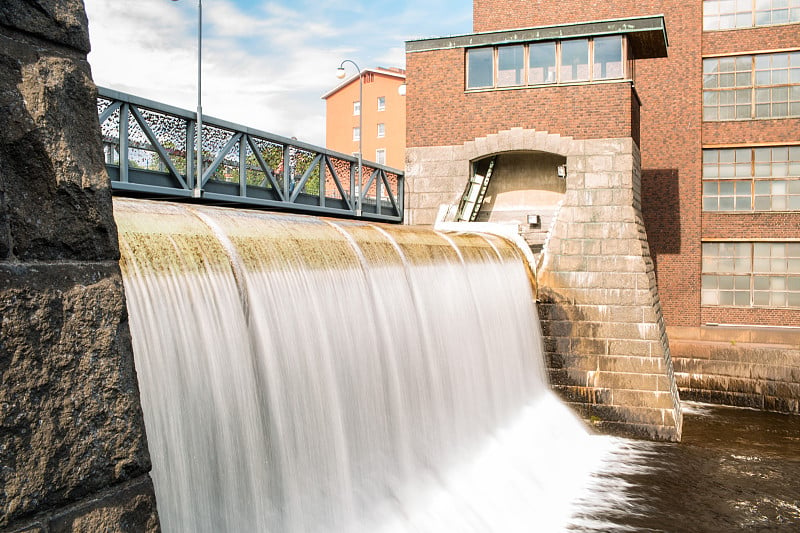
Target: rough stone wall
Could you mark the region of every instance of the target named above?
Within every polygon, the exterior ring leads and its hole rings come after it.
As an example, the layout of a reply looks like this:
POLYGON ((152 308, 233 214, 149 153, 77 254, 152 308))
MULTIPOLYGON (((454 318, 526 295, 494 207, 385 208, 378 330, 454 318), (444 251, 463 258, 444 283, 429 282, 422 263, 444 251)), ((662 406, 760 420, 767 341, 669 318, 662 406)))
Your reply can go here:
POLYGON ((0 377, 0 531, 138 531, 159 529, 155 499, 149 474, 150 466, 129 335, 109 183, 103 163, 96 108, 96 93, 86 55, 89 50, 87 23, 82 0, 4 0, 0 5, 0 377))
POLYGON ((469 176, 470 162, 494 154, 529 151, 556 154, 567 158, 566 193, 545 247, 543 263, 538 273, 541 318, 549 373, 553 386, 585 419, 595 421, 606 431, 619 434, 668 440, 680 439, 682 419, 656 281, 641 213, 640 155, 633 138, 580 140, 531 129, 513 128, 457 145, 407 148, 407 223, 428 225, 434 221, 440 205, 457 203, 469 176))
POLYGON ((800 414, 800 337, 796 330, 772 328, 710 327, 689 328, 685 327, 670 327, 669 332, 676 379, 682 398, 705 402, 754 408, 785 413, 800 414))

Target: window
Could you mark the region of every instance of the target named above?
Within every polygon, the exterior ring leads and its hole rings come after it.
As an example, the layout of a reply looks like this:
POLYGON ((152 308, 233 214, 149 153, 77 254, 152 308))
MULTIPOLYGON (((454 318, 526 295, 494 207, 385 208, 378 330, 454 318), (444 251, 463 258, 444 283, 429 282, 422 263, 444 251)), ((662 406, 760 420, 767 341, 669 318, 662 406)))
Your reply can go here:
POLYGON ((387 164, 386 163, 386 150, 384 149, 377 149, 376 152, 376 163, 383 165, 387 164))
POLYGON ((564 82, 589 80, 589 41, 586 39, 575 39, 577 40, 562 41, 561 46, 560 81, 564 82))
POLYGON ((544 42, 542 43, 533 43, 529 45, 528 80, 528 84, 541 84, 554 83, 557 81, 556 60, 556 42, 544 42))
POLYGON ((781 118, 800 116, 800 52, 790 52, 730 57, 709 58, 703 59, 703 117, 705 121, 718 121, 781 118))
POLYGON ((482 88, 494 86, 493 71, 493 62, 494 48, 480 48, 478 49, 471 49, 467 51, 467 74, 468 80, 467 84, 468 88, 482 88))
POLYGON ((524 47, 520 45, 506 46, 497 48, 498 56, 497 87, 519 86, 524 84, 524 47))
POLYGON ((377 98, 377 110, 380 111, 384 111, 386 102, 385 101, 385 96, 381 96, 377 98))
POLYGON ((597 80, 602 79, 610 79, 621 78, 624 73, 621 42, 621 37, 617 36, 595 38, 593 42, 594 46, 593 79, 597 80))
POLYGON ((623 37, 618 35, 588 39, 573 39, 562 41, 545 41, 525 44, 469 49, 467 53, 467 89, 486 89, 528 86, 558 83, 588 82, 603 80, 622 79, 626 76, 624 45, 623 37))
POLYGON ((703 211, 738 211, 742 212, 765 211, 800 211, 800 146, 776 146, 769 147, 726 149, 707 149, 703 151, 703 211))
POLYGON ((800 307, 800 242, 728 242, 710 243, 703 243, 702 255, 701 304, 715 306, 763 307, 796 308, 800 307))
POLYGON ((361 102, 359 101, 354 101, 353 104, 353 116, 357 116, 361 114, 361 102))
POLYGON ((377 137, 382 139, 385 135, 385 125, 384 123, 381 123, 377 124, 377 137))
POLYGON ((703 5, 703 31, 710 31, 800 22, 800 0, 704 0, 703 5))
POLYGON ((353 130, 353 135, 352 140, 355 141, 359 141, 360 139, 360 128, 358 127, 354 127, 353 130))

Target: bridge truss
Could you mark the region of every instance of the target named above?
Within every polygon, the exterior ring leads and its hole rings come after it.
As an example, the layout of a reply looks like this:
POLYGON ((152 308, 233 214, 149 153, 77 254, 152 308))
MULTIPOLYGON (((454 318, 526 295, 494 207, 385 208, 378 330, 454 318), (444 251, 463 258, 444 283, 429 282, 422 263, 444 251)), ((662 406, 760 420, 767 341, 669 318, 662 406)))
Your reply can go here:
POLYGON ((186 199, 329 216, 358 218, 386 222, 403 222, 404 175, 402 171, 370 162, 362 162, 363 182, 359 188, 358 161, 355 157, 203 115, 202 148, 202 176, 196 176, 196 115, 192 112, 105 88, 98 88, 99 93, 97 105, 107 169, 114 193, 177 199, 186 199))

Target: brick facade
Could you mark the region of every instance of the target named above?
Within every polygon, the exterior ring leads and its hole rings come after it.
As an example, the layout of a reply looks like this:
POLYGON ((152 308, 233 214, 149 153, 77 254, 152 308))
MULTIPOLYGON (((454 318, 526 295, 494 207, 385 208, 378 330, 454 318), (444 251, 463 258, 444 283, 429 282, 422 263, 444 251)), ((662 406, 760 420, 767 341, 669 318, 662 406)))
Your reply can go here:
POLYGON ((517 127, 555 132, 562 135, 585 139, 632 137, 638 128, 632 109, 638 110, 639 103, 630 82, 624 82, 496 91, 464 92, 464 49, 409 54, 407 61, 407 71, 415 74, 409 78, 408 89, 409 97, 407 105, 408 147, 454 145, 492 133, 517 127), (430 121, 432 115, 436 120, 430 121))
POLYGON ((800 212, 723 214, 702 211, 702 149, 712 147, 800 144, 800 118, 703 123, 703 58, 718 55, 751 54, 800 49, 800 31, 797 24, 721 31, 703 31, 703 0, 556 2, 552 0, 473 0, 473 29, 475 33, 664 14, 669 44, 667 57, 636 61, 634 91, 625 83, 469 92, 464 90, 465 50, 460 48, 408 54, 408 147, 451 146, 514 127, 542 130, 579 139, 632 136, 641 149, 642 211, 658 281, 664 315, 667 325, 697 327, 709 322, 786 326, 800 326, 800 309, 701 307, 700 302, 702 243, 707 240, 800 239, 800 212), (632 105, 631 91, 642 105, 632 105), (635 123, 640 122, 641 138, 637 137, 635 123))

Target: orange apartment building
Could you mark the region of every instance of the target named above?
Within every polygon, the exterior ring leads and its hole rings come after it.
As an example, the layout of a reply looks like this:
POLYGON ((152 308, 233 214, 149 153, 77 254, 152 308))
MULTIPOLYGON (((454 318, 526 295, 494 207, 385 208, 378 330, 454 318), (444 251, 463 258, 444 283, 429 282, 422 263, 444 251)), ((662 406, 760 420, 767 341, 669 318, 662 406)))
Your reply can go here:
POLYGON ((406 114, 405 95, 402 94, 406 80, 405 71, 397 68, 364 69, 361 73, 363 88, 363 102, 359 102, 359 74, 355 74, 322 96, 326 103, 326 147, 332 150, 348 154, 356 155, 359 150, 359 141, 363 143, 362 159, 397 169, 404 168, 406 137, 406 114), (359 118, 361 118, 363 131, 359 131, 359 118))

